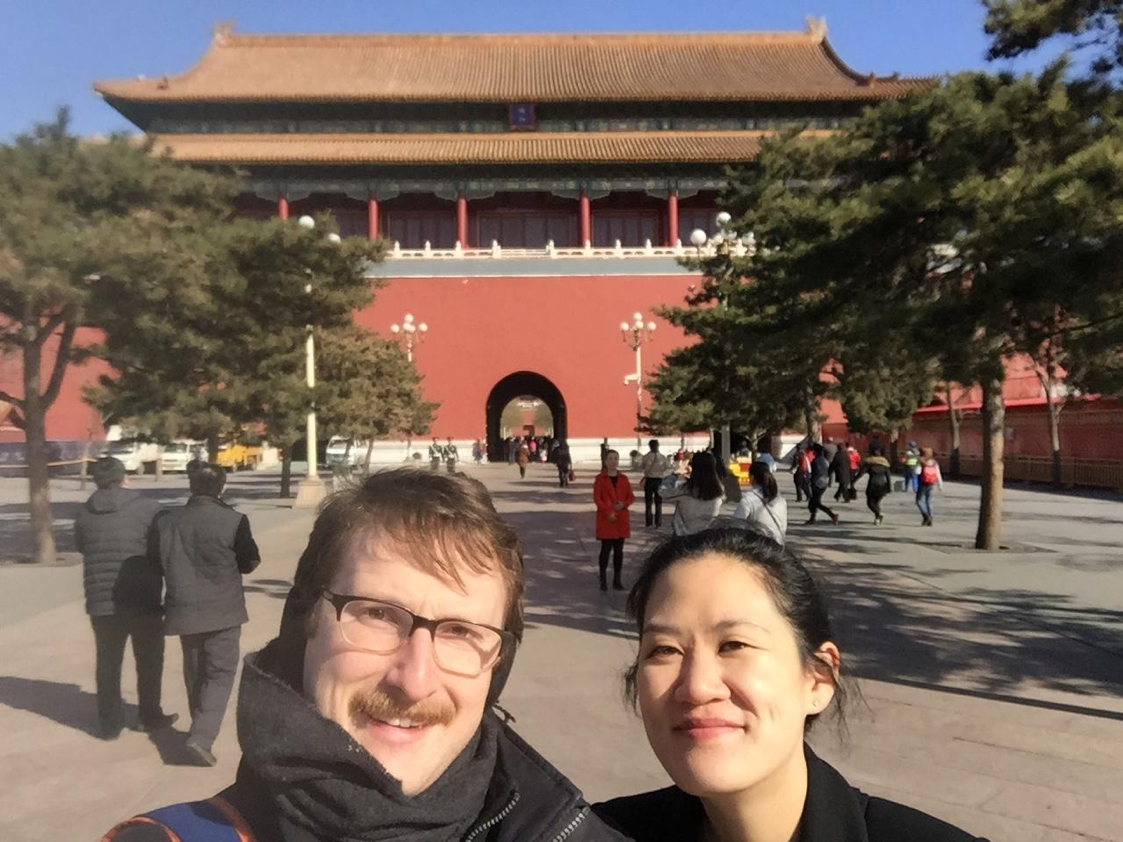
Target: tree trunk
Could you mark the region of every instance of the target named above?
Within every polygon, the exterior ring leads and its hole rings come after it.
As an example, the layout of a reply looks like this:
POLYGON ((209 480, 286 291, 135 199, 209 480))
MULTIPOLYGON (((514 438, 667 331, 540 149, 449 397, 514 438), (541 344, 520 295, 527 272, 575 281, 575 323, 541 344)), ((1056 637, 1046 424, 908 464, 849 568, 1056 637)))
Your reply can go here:
POLYGON ((215 463, 218 457, 219 445, 218 432, 212 431, 207 437, 206 441, 207 445, 207 461, 211 463, 215 463))
POLYGON ((290 441, 283 446, 280 497, 287 500, 291 495, 292 457, 292 449, 293 445, 290 441))
POLYGON ((817 407, 812 395, 808 394, 804 403, 803 411, 805 427, 809 442, 821 442, 822 436, 818 418, 817 407))
POLYGON ((1050 438, 1052 465, 1052 483, 1058 487, 1063 486, 1062 458, 1059 428, 1060 416, 1063 405, 1054 398, 1054 387, 1056 383, 1056 367, 1051 346, 1048 343, 1045 350, 1046 356, 1045 368, 1035 365, 1034 368, 1043 390, 1046 403, 1050 438))
POLYGON ((154 481, 160 481, 163 477, 163 462, 164 446, 160 444, 157 448, 157 455, 154 473, 154 481))
POLYGON ((374 439, 372 436, 369 441, 364 459, 364 473, 369 474, 373 447, 374 443, 374 439))
POLYGON ((1004 468, 1004 432, 1005 406, 1002 392, 1003 382, 1001 376, 982 380, 983 463, 980 505, 975 545, 976 549, 995 550, 999 548, 1002 517, 1002 503, 1004 468))
POLYGON ((959 419, 955 408, 950 384, 948 384, 946 390, 950 429, 951 429, 951 446, 949 470, 950 477, 958 479, 961 473, 961 441, 959 419))
POLYGON ((890 432, 889 459, 892 471, 896 471, 900 467, 899 452, 899 446, 900 432, 897 428, 890 432))
POLYGON ((40 392, 41 347, 34 342, 29 342, 24 348, 24 403, 23 410, 25 425, 26 455, 28 469, 30 521, 35 544, 35 562, 42 564, 54 564, 57 559, 56 545, 53 538, 49 480, 49 454, 46 441, 45 418, 47 407, 43 401, 40 392))

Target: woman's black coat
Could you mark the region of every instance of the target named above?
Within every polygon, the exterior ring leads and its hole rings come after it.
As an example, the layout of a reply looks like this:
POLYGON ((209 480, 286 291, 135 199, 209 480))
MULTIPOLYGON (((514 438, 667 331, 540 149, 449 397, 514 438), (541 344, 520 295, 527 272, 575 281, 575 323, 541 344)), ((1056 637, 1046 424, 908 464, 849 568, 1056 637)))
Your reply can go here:
MULTIPOLYGON (((799 842, 986 842, 933 817, 897 803, 870 796, 850 786, 840 774, 805 746, 808 769, 808 794, 800 824, 799 842)), ((673 786, 662 790, 615 799, 595 805, 593 809, 604 820, 638 842, 694 842, 699 839, 704 819, 703 805, 699 799, 673 786)))

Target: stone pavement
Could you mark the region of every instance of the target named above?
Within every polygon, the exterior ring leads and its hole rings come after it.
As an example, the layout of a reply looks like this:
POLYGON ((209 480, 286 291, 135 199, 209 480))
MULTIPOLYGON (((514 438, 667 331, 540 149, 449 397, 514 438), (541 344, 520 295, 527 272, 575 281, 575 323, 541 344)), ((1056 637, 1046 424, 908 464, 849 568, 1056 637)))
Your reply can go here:
MULTIPOLYGON (((858 786, 934 813, 994 840, 1120 840, 1123 824, 1123 507, 1119 500, 1011 489, 1007 505, 1008 550, 990 555, 970 550, 977 487, 951 482, 937 501, 936 527, 923 530, 909 494, 889 497, 886 525, 874 528, 861 501, 841 506, 842 524, 803 526, 801 512, 791 510, 791 543, 806 553, 827 589, 844 658, 858 679, 847 741, 824 722, 811 741, 858 786)), ((231 715, 215 748, 221 762, 213 770, 181 765, 182 730, 150 737, 129 731, 110 744, 94 737, 93 644, 82 602, 80 565, 46 568, 0 563, 0 734, 0 840, 94 839, 116 819, 166 802, 208 796, 232 780, 238 753, 231 715)), ((579 480, 567 492, 555 488, 553 470, 533 465, 526 481, 504 465, 468 469, 485 481, 527 545, 527 635, 504 699, 522 733, 595 799, 665 785, 666 777, 647 747, 641 724, 622 702, 619 676, 635 653, 620 594, 598 592, 590 499, 591 469, 579 469, 579 480)), ((246 581, 251 621, 243 631, 243 651, 257 648, 274 635, 297 557, 306 540, 312 516, 276 499, 276 474, 235 476, 228 497, 251 518, 265 561, 246 581)), ((18 536, 26 511, 23 481, 0 479, 0 560, 20 553, 18 536)), ((185 712, 179 646, 171 639, 166 656, 165 708, 185 712)), ((62 550, 69 519, 84 496, 73 481, 60 481, 54 490, 62 550)), ((136 486, 170 503, 185 497, 183 478, 141 479, 136 486)), ((637 527, 625 563, 634 565, 659 534, 637 527)), ((125 697, 131 702, 133 677, 126 656, 125 697)))

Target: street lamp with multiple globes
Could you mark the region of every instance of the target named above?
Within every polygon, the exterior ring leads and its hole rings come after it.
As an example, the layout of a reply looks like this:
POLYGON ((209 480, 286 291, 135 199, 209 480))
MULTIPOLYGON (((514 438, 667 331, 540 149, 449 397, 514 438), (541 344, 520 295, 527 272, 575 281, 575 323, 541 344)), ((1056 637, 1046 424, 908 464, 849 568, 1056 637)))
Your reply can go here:
MULTIPOLYGON (((325 496, 326 490, 324 484, 318 475, 317 427, 314 401, 310 406, 306 418, 307 476, 298 486, 295 507, 300 508, 316 507, 325 496)), ((316 385, 315 372, 315 348, 313 324, 306 324, 305 361, 306 384, 311 391, 316 385)), ((307 230, 314 230, 316 221, 310 215, 302 215, 298 221, 298 225, 307 230)), ((326 240, 337 245, 341 243, 341 237, 334 232, 328 234, 326 240)), ((310 279, 305 286, 305 293, 312 294, 311 269, 305 269, 310 279)))
POLYGON ((413 314, 405 313, 402 324, 392 324, 390 330, 395 336, 403 338, 408 360, 412 363, 413 357, 413 347, 422 343, 428 331, 428 325, 423 322, 415 324, 413 314))
POLYGON ((634 381, 636 385, 636 422, 637 450, 642 450, 642 444, 640 431, 641 427, 643 396, 642 346, 647 342, 651 341, 657 325, 651 321, 644 323, 642 313, 635 312, 631 323, 621 322, 620 327, 623 341, 631 347, 635 354, 636 368, 635 373, 625 376, 624 381, 626 385, 634 381))

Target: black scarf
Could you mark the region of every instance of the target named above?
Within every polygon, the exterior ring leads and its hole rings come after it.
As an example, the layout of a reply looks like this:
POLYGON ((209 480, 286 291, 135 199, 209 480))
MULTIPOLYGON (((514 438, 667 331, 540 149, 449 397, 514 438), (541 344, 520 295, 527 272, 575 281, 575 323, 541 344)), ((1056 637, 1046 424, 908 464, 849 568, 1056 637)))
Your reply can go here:
POLYGON ((396 780, 338 724, 323 717, 305 697, 269 667, 277 663, 281 641, 276 639, 263 651, 246 659, 237 704, 237 728, 244 761, 238 778, 252 777, 255 790, 267 792, 285 839, 329 839, 341 842, 389 842, 408 839, 412 842, 444 842, 461 839, 481 818, 481 810, 488 801, 505 803, 510 793, 507 786, 492 786, 495 775, 499 726, 497 718, 486 714, 477 735, 437 781, 418 796, 405 796, 396 780))

